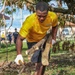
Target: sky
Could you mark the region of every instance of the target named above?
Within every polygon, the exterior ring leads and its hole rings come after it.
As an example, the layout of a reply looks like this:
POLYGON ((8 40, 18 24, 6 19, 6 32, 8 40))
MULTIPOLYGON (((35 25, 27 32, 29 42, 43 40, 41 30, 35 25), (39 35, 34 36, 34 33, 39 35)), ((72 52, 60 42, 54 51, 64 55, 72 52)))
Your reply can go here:
MULTIPOLYGON (((54 7, 57 7, 57 3, 56 0, 52 0, 54 1, 51 1, 48 3, 54 7)), ((66 2, 65 4, 62 0, 62 8, 68 9, 67 8, 66 2)))
MULTIPOLYGON (((13 22, 12 27, 16 28, 20 28, 21 27, 23 22, 26 18, 26 17, 32 13, 28 12, 30 11, 26 9, 21 10, 23 9, 16 9, 18 10, 14 13, 13 14, 13 22)), ((5 21, 7 22, 7 27, 9 27, 11 19, 10 17, 10 20, 5 21)))
MULTIPOLYGON (((32 11, 30 14, 29 10, 26 9, 26 7, 23 9, 17 9, 16 12, 13 13, 13 23, 9 30, 8 30, 9 27, 11 23, 11 15, 5 14, 6 15, 10 17, 10 20, 6 20, 6 26, 7 24, 6 31, 7 29, 9 33, 9 31, 11 32, 14 32, 14 29, 17 28, 18 32, 21 27, 23 22, 26 18, 26 17, 32 13, 32 11), (13 31, 11 31, 11 30, 12 30, 13 31)), ((5 29, 4 30, 4 26, 3 28, 0 28, 3 33, 5 29)), ((0 5, 0 10, 2 8, 0 5)))

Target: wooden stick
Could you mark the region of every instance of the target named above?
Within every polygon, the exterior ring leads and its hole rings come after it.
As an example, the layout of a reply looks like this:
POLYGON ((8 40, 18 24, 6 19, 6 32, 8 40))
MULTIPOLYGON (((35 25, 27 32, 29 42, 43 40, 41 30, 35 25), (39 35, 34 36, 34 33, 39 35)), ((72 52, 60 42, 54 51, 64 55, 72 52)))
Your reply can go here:
POLYGON ((38 50, 40 49, 38 48, 42 47, 40 46, 44 44, 47 38, 46 36, 45 38, 44 38, 41 40, 36 44, 31 47, 33 48, 28 49, 26 52, 26 54, 31 54, 38 50))
POLYGON ((49 55, 50 49, 51 45, 50 47, 52 41, 52 37, 51 34, 47 40, 45 47, 45 48, 42 53, 42 65, 47 66, 45 65, 49 65, 49 55))

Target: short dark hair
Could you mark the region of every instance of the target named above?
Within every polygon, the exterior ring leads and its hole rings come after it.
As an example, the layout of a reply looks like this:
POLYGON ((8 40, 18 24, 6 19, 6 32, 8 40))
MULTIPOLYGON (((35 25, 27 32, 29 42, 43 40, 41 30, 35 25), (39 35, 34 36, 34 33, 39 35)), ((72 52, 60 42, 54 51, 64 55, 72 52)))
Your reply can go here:
POLYGON ((17 28, 14 29, 17 30, 17 28))
POLYGON ((47 3, 43 1, 39 2, 36 4, 36 10, 44 11, 47 10, 47 12, 49 8, 48 3, 47 3))

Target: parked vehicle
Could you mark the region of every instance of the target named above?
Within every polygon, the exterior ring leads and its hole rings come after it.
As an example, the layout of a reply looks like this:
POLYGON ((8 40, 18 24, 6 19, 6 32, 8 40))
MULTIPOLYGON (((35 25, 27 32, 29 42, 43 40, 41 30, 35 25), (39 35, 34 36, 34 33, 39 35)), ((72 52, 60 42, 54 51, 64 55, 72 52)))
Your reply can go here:
POLYGON ((72 37, 73 34, 71 28, 69 27, 65 28, 62 30, 62 37, 63 35, 65 39, 66 38, 72 37))
POLYGON ((62 31, 62 35, 69 35, 69 30, 67 29, 63 29, 62 31))

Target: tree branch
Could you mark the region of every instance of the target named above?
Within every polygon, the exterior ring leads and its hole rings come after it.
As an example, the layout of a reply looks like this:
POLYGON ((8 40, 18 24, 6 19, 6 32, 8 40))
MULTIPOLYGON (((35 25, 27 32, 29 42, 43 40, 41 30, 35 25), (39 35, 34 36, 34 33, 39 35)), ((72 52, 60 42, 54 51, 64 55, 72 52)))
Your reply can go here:
POLYGON ((4 12, 6 1, 7 0, 5 0, 2 8, 0 11, 0 13, 4 12))

